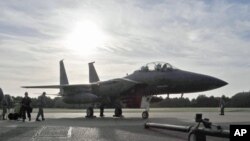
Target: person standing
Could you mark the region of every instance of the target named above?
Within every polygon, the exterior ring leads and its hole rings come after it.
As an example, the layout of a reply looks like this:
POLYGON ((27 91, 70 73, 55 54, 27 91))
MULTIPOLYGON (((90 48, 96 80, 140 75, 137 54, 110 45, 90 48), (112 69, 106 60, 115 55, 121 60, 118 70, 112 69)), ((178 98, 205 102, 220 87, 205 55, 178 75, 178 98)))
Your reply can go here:
POLYGON ((222 96, 220 99, 220 115, 224 115, 224 111, 225 105, 224 97, 222 96))
POLYGON ((23 121, 24 123, 26 118, 26 112, 29 119, 30 122, 31 120, 31 113, 30 115, 31 111, 31 99, 32 98, 28 97, 28 92, 25 92, 25 96, 22 100, 21 102, 22 106, 21 111, 22 109, 22 113, 23 121))
POLYGON ((44 91, 41 96, 38 97, 38 113, 36 119, 36 121, 42 121, 38 118, 41 116, 43 121, 45 120, 44 115, 43 109, 45 106, 46 102, 45 97, 46 99, 46 94, 44 91))
POLYGON ((3 110, 2 113, 2 119, 5 120, 6 120, 5 115, 7 112, 7 108, 9 104, 7 100, 5 95, 3 95, 3 97, 2 102, 1 100, 3 110))

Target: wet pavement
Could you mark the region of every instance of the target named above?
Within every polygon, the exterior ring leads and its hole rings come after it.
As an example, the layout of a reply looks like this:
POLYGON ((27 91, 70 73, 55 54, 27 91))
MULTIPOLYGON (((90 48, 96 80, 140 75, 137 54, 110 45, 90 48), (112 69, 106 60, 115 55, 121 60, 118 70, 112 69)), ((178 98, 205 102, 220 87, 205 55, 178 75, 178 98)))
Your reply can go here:
MULTIPOLYGON (((9 121, 11 120, 0 121, 0 141, 63 141, 76 141, 80 140, 84 141, 87 140, 91 141, 93 140, 108 141, 112 140, 117 141, 151 141, 155 140, 160 141, 187 141, 187 134, 178 132, 158 129, 144 129, 144 122, 152 122, 181 125, 194 125, 194 120, 195 112, 170 112, 154 111, 150 112, 150 118, 146 120, 141 119, 141 113, 133 112, 126 110, 124 112, 124 118, 116 118, 112 117, 113 113, 112 110, 106 111, 104 119, 99 117, 88 119, 84 118, 85 113, 46 113, 46 109, 45 111, 46 121, 36 122, 34 118, 30 121, 22 122, 21 120, 17 121, 9 121)), ((250 112, 232 112, 228 113, 224 116, 219 116, 217 112, 203 112, 203 117, 210 118, 214 123, 222 125, 223 129, 228 129, 230 124, 235 124, 239 123, 244 124, 250 124, 250 112)), ((228 140, 230 139, 214 138, 209 137, 208 140, 228 140)), ((36 117, 36 113, 32 113, 32 117, 36 117)))

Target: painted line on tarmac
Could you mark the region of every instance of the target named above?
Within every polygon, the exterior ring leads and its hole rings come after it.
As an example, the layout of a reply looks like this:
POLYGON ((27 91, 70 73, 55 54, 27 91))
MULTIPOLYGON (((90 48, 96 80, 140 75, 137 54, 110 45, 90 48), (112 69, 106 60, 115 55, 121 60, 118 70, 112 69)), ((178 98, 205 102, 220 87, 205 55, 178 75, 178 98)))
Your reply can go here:
POLYGON ((41 133, 46 127, 47 126, 41 126, 43 127, 39 129, 32 138, 32 141, 36 141, 35 140, 41 133))
POLYGON ((68 138, 71 138, 72 134, 72 127, 70 125, 67 135, 68 138))
POLYGON ((4 127, 14 128, 17 128, 19 126, 15 124, 16 125, 8 125, 4 127))

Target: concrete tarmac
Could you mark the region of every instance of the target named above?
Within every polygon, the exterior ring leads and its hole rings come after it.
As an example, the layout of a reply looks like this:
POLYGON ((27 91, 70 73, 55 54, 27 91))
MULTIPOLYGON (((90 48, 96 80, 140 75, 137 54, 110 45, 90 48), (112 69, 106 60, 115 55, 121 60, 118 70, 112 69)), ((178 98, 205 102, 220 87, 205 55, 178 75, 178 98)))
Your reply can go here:
MULTIPOLYGON (((194 125, 194 119, 196 112, 188 111, 190 112, 165 112, 158 110, 151 109, 150 114, 150 118, 146 120, 141 119, 141 112, 125 109, 123 113, 124 117, 122 118, 113 118, 113 109, 106 110, 104 119, 99 117, 99 110, 95 110, 97 118, 85 119, 85 113, 67 111, 67 113, 54 112, 47 113, 45 108, 45 121, 37 122, 35 121, 36 113, 32 113, 32 121, 21 122, 23 120, 13 121, 8 120, 0 121, 0 141, 71 141, 91 141, 95 140, 106 141, 143 141, 187 141, 187 134, 178 132, 158 129, 144 129, 144 122, 151 122, 181 125, 194 125)), ((203 117, 209 118, 213 122, 220 125, 225 129, 229 129, 229 124, 250 124, 250 112, 242 111, 237 112, 228 112, 225 116, 221 116, 216 112, 198 112, 203 114, 203 117)), ((218 138, 212 137, 208 137, 207 140, 224 141, 229 139, 218 138)))

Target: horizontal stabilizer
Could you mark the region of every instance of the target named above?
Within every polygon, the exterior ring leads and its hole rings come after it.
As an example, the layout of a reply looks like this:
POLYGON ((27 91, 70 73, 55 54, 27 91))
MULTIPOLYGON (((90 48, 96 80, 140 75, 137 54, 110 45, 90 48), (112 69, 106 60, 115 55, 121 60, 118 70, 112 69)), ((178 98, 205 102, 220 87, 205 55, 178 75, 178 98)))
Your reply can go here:
POLYGON ((66 88, 73 87, 77 87, 88 88, 92 85, 94 84, 73 84, 69 85, 65 84, 67 85, 48 85, 34 86, 22 86, 22 88, 39 88, 54 89, 66 88))

